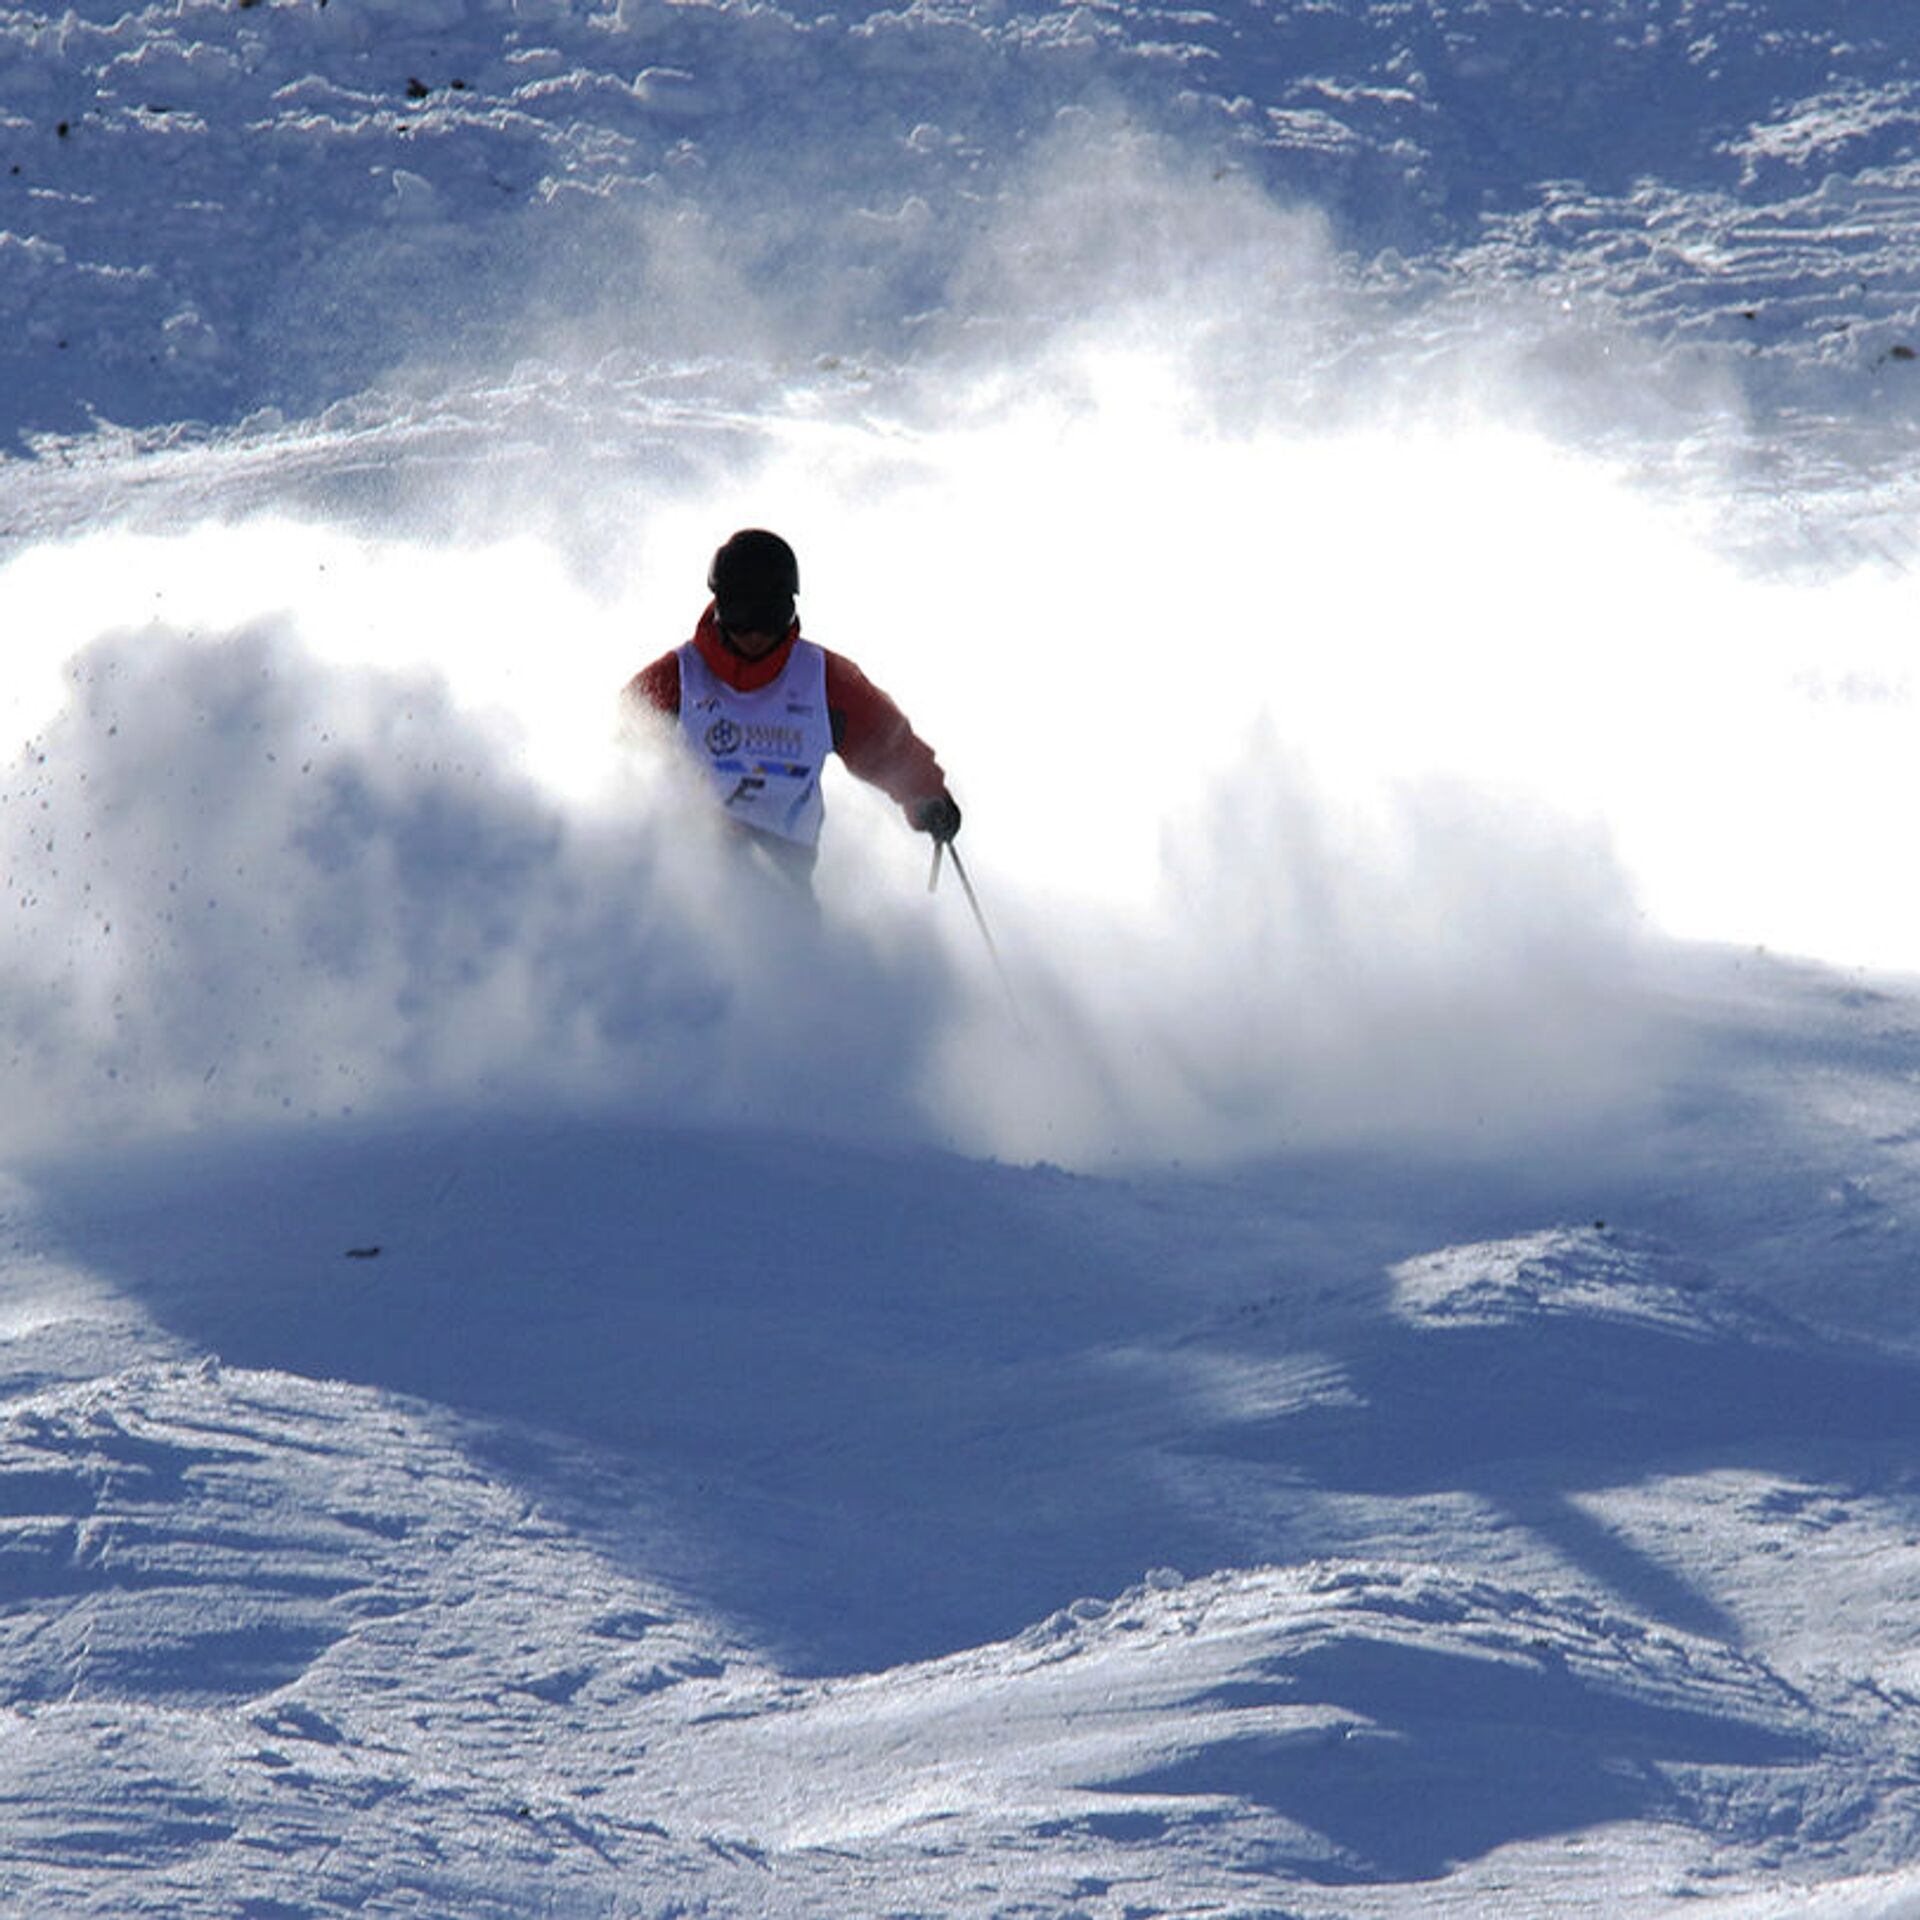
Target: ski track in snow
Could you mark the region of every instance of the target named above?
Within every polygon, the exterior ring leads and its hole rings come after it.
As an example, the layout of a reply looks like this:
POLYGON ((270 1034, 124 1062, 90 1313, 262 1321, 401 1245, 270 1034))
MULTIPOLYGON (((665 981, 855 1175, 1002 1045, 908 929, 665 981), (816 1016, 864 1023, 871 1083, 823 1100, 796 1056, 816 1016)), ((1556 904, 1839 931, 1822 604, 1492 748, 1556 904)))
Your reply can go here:
MULTIPOLYGON (((1893 10, 1861 0, 891 10, 610 0, 96 0, 0 10, 0 549, 44 633, 7 634, 31 744, 5 786, 0 1233, 0 1909, 27 1916, 791 1916, 1904 1915, 1920 1910, 1920 1310, 1914 1299, 1920 1016, 1910 982, 1626 936, 1612 870, 1575 835, 1429 803, 1383 871, 1263 753, 1233 861, 1165 832, 1178 884, 1144 928, 1071 910, 1058 863, 1009 916, 1015 939, 1093 957, 1016 971, 1030 1029, 1012 1033, 991 980, 849 858, 811 931, 705 892, 667 814, 598 816, 557 801, 473 712, 472 632, 405 649, 489 597, 569 699, 615 686, 669 595, 651 579, 749 474, 834 521, 899 495, 883 598, 925 588, 911 526, 1000 489, 1078 564, 1145 528, 1102 495, 1103 543, 1015 484, 1077 421, 1145 434, 1160 381, 1182 419, 1154 513, 1246 494, 1235 446, 1354 444, 1373 465, 1345 492, 1413 539, 1480 483, 1420 450, 1480 417, 1604 459, 1760 579, 1900 580, 1913 562, 1920 69, 1893 10), (983 465, 972 441, 1040 397, 1040 433, 983 465)), ((1511 619, 1539 643, 1529 544, 1576 559, 1549 612, 1660 550, 1613 518, 1619 553, 1556 547, 1529 521, 1497 553, 1511 619)), ((1827 705, 1900 723, 1909 710, 1901 605, 1852 653, 1841 607, 1827 705)), ((1077 617, 1011 573, 947 586, 959 616, 1077 617)), ((1601 496, 1533 463, 1493 499, 1584 515, 1601 496)), ((1128 554, 1146 618, 1185 619, 1194 582, 1128 554)), ((1892 869, 1807 795, 1821 865, 1892 869)), ((1338 462, 1285 473, 1301 536, 1338 462)), ((1084 846, 1085 780, 1052 800, 1084 846)), ((840 845, 880 843, 849 804, 840 845)))

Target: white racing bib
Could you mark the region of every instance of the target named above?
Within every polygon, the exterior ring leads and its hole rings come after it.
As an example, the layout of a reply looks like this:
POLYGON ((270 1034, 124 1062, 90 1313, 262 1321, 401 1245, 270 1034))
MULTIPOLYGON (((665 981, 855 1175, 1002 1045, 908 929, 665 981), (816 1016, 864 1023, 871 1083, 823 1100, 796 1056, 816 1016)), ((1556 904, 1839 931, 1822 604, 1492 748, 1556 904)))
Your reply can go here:
POLYGON ((818 646, 799 640, 781 673, 764 688, 741 693, 716 677, 691 641, 678 650, 681 681, 680 726, 698 757, 725 812, 743 825, 809 846, 816 845, 824 816, 819 775, 833 744, 826 698, 824 653, 818 646))

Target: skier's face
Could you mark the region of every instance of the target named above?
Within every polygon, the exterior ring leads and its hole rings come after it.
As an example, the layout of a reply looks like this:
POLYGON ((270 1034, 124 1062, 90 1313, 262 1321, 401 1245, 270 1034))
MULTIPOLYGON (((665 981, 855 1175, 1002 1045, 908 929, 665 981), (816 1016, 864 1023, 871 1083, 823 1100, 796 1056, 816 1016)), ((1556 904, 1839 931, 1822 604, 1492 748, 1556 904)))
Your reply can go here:
POLYGON ((739 625, 727 624, 724 629, 728 642, 737 653, 751 660, 763 658, 779 645, 785 634, 784 624, 777 629, 755 623, 739 625))

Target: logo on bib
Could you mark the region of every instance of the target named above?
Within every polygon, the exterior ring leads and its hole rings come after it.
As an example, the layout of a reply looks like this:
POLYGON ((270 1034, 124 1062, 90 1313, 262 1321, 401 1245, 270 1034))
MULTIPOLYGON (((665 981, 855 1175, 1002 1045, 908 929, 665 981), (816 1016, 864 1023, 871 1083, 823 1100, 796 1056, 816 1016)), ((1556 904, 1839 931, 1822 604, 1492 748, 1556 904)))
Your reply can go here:
POLYGON ((717 756, 732 753, 740 746, 743 736, 740 726, 730 718, 724 716, 714 721, 705 734, 705 743, 709 753, 717 756))

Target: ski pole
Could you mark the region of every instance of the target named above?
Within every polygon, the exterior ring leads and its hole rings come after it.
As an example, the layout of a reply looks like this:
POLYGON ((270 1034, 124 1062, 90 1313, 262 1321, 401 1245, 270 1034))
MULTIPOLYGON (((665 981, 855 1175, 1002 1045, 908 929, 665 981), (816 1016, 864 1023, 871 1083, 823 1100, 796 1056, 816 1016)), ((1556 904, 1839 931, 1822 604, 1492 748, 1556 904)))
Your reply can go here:
MULTIPOLYGON (((1007 1002, 1016 1028, 1025 1037, 1027 1030, 1019 1005, 977 895, 957 848, 949 844, 945 849, 950 855, 954 871, 958 877, 1007 1002)), ((935 879, 938 874, 938 855, 941 849, 936 845, 935 879)))
POLYGON ((934 844, 927 891, 931 894, 936 892, 941 873, 942 859, 947 843, 936 840, 934 844))
POLYGON ((1000 961, 996 944, 990 931, 971 880, 956 848, 950 848, 953 866, 989 954, 998 970, 1000 961))

